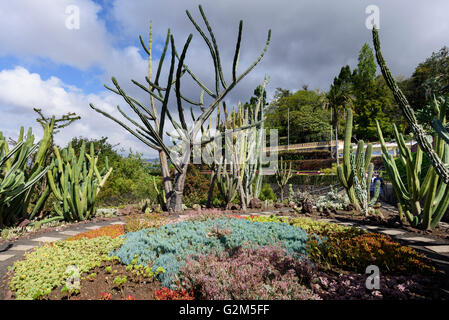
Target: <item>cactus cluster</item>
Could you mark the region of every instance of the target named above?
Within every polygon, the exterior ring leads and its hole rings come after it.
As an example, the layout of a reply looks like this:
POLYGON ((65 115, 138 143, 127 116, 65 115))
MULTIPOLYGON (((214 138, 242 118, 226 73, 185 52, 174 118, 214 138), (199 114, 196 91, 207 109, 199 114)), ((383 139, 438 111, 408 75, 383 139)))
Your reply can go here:
POLYGON ((223 108, 224 114, 224 120, 220 123, 220 108, 218 108, 216 130, 220 132, 217 136, 211 137, 211 121, 206 132, 203 128, 203 136, 211 140, 204 148, 204 152, 209 158, 214 160, 211 164, 212 173, 211 188, 216 180, 220 192, 226 204, 229 205, 238 194, 240 197, 240 202, 244 211, 253 198, 258 198, 262 188, 262 177, 263 173, 262 166, 263 147, 265 142, 265 138, 263 108, 263 96, 268 79, 265 79, 264 83, 259 88, 261 93, 256 103, 248 108, 243 108, 239 102, 237 110, 228 114, 225 103, 223 108), (224 146, 220 145, 224 137, 224 146))
MULTIPOLYGON (((422 148, 418 146, 415 158, 413 158, 411 150, 407 148, 403 135, 399 133, 395 125, 393 124, 395 138, 399 148, 399 161, 406 167, 406 176, 400 176, 396 163, 392 155, 388 153, 384 139, 379 125, 377 122, 377 128, 382 148, 382 155, 385 166, 392 181, 394 191, 398 200, 398 207, 401 217, 405 217, 412 226, 428 230, 433 229, 441 219, 449 206, 449 189, 445 183, 442 183, 433 167, 429 168, 423 180, 421 179, 423 153, 422 148)), ((435 134, 434 138, 436 154, 446 163, 449 163, 449 145, 444 143, 443 139, 435 134)), ((434 108, 442 124, 445 124, 445 110, 439 107, 438 101, 434 99, 434 108)))
POLYGON ((27 211, 33 187, 47 172, 48 167, 44 167, 45 154, 49 146, 54 123, 54 119, 44 127, 44 135, 42 139, 38 144, 34 144, 35 137, 32 133, 32 129, 30 127, 25 137, 24 134, 24 128, 21 126, 19 137, 15 146, 10 150, 6 139, 0 131, 0 227, 13 225, 18 222, 21 218, 32 218, 33 214, 29 215, 27 211))
POLYGON ((57 215, 49 219, 56 220, 79 221, 89 219, 94 215, 95 211, 96 196, 105 183, 113 169, 109 168, 107 159, 106 157, 105 166, 100 172, 97 166, 98 157, 94 152, 94 145, 90 144, 90 154, 86 152, 86 144, 83 142, 78 158, 70 143, 69 147, 60 152, 58 148, 54 146, 54 153, 56 158, 52 161, 51 167, 47 174, 49 185, 58 202, 53 205, 57 215))
POLYGON ((345 189, 348 195, 350 202, 354 205, 357 210, 361 211, 365 214, 368 214, 370 206, 372 206, 377 200, 380 189, 380 182, 378 179, 376 182, 374 194, 372 198, 370 198, 370 186, 374 168, 374 166, 371 162, 372 148, 372 144, 367 144, 366 148, 363 140, 358 141, 357 150, 354 152, 351 142, 353 119, 353 114, 351 109, 347 109, 344 146, 343 163, 337 167, 337 172, 338 178, 341 184, 345 189))

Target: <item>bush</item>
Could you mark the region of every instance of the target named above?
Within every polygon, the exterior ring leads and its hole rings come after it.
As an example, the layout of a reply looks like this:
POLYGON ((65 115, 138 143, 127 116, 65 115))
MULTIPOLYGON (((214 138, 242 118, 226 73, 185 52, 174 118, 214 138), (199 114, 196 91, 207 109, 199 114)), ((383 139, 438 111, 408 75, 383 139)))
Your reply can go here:
POLYGON ((166 217, 156 213, 149 214, 136 214, 125 217, 125 228, 126 232, 134 232, 138 231, 142 229, 151 228, 158 228, 168 223, 169 219, 166 217))
MULTIPOLYGON (((183 202, 187 207, 191 207, 195 204, 204 204, 207 202, 210 180, 207 176, 201 173, 199 169, 196 165, 189 164, 188 167, 184 189, 183 196, 183 202)), ((213 198, 215 198, 217 194, 217 188, 214 188, 213 198)))
POLYGON ((339 195, 338 191, 331 188, 331 189, 326 195, 318 197, 315 203, 316 207, 319 209, 329 209, 342 210, 346 208, 350 203, 349 199, 346 193, 340 194, 339 195))
MULTIPOLYGON (((151 169, 149 164, 143 159, 141 154, 130 152, 127 157, 120 157, 108 162, 114 169, 106 183, 98 195, 99 200, 99 205, 106 206, 113 206, 134 203, 147 198, 156 199, 156 191, 154 188, 153 177, 150 173, 151 169)), ((159 176, 157 181, 160 181, 159 176)))
POLYGON ((10 268, 15 273, 9 284, 10 291, 14 291, 17 299, 37 299, 49 294, 51 290, 63 284, 69 276, 66 272, 68 267, 73 265, 77 267, 80 274, 101 265, 102 262, 112 250, 120 246, 124 240, 120 238, 102 237, 92 239, 83 239, 75 241, 59 241, 39 247, 30 253, 25 253, 25 259, 14 262, 14 265, 10 268))
POLYGON ((272 188, 271 188, 270 184, 266 183, 264 183, 259 196, 259 199, 263 201, 268 200, 276 201, 277 199, 276 195, 272 188))
POLYGON ((270 245, 257 248, 241 247, 235 253, 221 252, 215 252, 208 255, 200 255, 188 258, 185 266, 181 267, 181 279, 185 281, 186 287, 193 290, 196 298, 211 300, 267 300, 272 299, 317 300, 321 299, 309 289, 313 274, 311 265, 307 259, 301 260, 288 255, 281 246, 270 245))
POLYGON ((281 150, 283 151, 279 151, 279 153, 278 157, 281 158, 281 157, 285 160, 307 160, 322 159, 326 159, 331 158, 331 152, 328 150, 315 150, 311 151, 291 150, 281 150))
POLYGON ((156 300, 193 300, 193 299, 192 295, 187 292, 187 291, 183 289, 179 290, 172 290, 168 288, 164 287, 159 290, 155 291, 156 300))
POLYGON ((121 225, 109 225, 111 226, 107 226, 94 230, 92 230, 67 238, 66 241, 71 241, 83 239, 91 239, 101 237, 108 237, 115 238, 119 236, 124 234, 124 227, 121 225))
POLYGON ((151 261, 153 268, 162 267, 167 271, 159 276, 164 287, 173 288, 180 266, 184 264, 184 260, 187 255, 200 254, 205 254, 211 251, 234 250, 246 243, 251 243, 255 245, 266 245, 281 241, 288 254, 297 255, 302 255, 306 253, 306 245, 308 238, 305 231, 287 224, 251 222, 247 220, 222 218, 205 221, 185 221, 166 225, 157 229, 143 229, 137 232, 124 234, 125 244, 114 253, 120 258, 123 263, 129 264, 136 255, 141 265, 146 265, 151 261))
POLYGON ((351 236, 341 237, 341 235, 336 235, 320 243, 311 238, 310 246, 308 250, 310 256, 312 260, 321 264, 337 266, 341 268, 358 272, 363 273, 368 265, 377 265, 383 274, 406 274, 421 273, 430 271, 434 271, 434 267, 432 267, 424 256, 413 249, 409 247, 404 246, 385 235, 371 233, 367 233, 357 236, 351 236))
MULTIPOLYGON (((296 185, 305 185, 322 186, 326 186, 339 184, 338 180, 337 175, 313 174, 296 174, 289 180, 289 184, 296 185)), ((274 175, 266 175, 263 179, 263 183, 269 183, 276 184, 276 179, 274 175)))
POLYGON ((291 166, 292 170, 305 171, 314 171, 327 168, 331 168, 334 161, 333 159, 315 159, 313 160, 293 160, 287 161, 289 167, 291 162, 291 166))

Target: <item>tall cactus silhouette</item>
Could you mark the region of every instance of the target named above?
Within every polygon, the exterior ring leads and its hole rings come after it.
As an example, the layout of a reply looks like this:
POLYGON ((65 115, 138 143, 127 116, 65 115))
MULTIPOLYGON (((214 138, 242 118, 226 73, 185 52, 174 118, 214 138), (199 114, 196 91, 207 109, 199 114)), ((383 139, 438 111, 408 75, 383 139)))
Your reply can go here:
POLYGON ((243 22, 240 21, 232 68, 232 80, 228 83, 224 77, 217 42, 209 22, 201 6, 198 7, 203 21, 207 28, 207 33, 202 29, 187 10, 186 14, 205 42, 210 52, 214 64, 215 86, 214 90, 208 88, 193 72, 185 63, 186 54, 193 35, 189 35, 179 56, 176 49, 173 35, 168 31, 155 79, 151 80, 152 72, 151 58, 152 31, 150 27, 150 40, 148 48, 140 36, 143 49, 149 55, 149 70, 145 85, 133 80, 132 82, 150 95, 151 109, 135 99, 127 95, 119 85, 116 79, 112 78, 115 89, 106 86, 106 88, 123 97, 125 101, 139 117, 140 123, 130 117, 118 107, 119 113, 135 126, 135 130, 106 112, 101 110, 90 104, 93 109, 116 122, 149 147, 159 152, 162 167, 163 182, 169 210, 182 211, 182 197, 187 169, 191 156, 193 147, 197 140, 197 135, 204 124, 227 94, 257 65, 264 55, 268 47, 271 36, 271 30, 268 31, 268 36, 264 49, 257 59, 241 74, 237 75, 237 69, 241 46, 243 22), (187 73, 201 90, 199 101, 195 101, 185 95, 181 91, 181 81, 187 73), (162 67, 169 44, 171 51, 171 60, 166 86, 162 87, 159 83, 162 67), (177 133, 173 135, 167 134, 177 141, 176 147, 169 147, 164 141, 164 128, 167 116, 177 133), (201 113, 197 118, 193 118, 193 124, 188 127, 184 113, 184 103, 201 108, 201 113), (178 115, 178 122, 172 115, 169 106, 171 90, 175 93, 176 108, 178 115), (168 159, 176 169, 173 176, 165 169, 167 163, 163 161, 164 157, 168 159), (211 97, 211 103, 206 107, 204 103, 204 93, 211 97), (160 114, 158 114, 154 101, 161 102, 160 114))
MULTIPOLYGON (((376 52, 376 58, 384 78, 388 86, 391 90, 395 99, 402 110, 405 117, 410 126, 421 149, 425 152, 432 164, 436 172, 443 182, 447 184, 449 183, 449 163, 442 160, 437 151, 432 146, 431 142, 426 138, 426 134, 422 127, 417 120, 414 112, 407 99, 397 84, 388 67, 387 66, 381 51, 381 47, 379 37, 378 30, 375 26, 372 30, 374 47, 376 52)), ((432 124, 434 128, 441 138, 447 143, 449 143, 449 134, 445 127, 442 123, 440 119, 435 119, 432 124)))

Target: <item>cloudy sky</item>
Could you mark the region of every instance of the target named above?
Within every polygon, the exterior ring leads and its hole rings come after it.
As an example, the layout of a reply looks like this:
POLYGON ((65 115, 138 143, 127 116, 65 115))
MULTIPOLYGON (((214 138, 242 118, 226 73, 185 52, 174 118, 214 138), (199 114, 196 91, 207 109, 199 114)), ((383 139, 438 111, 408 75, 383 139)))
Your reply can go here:
MULTIPOLYGON (((229 82, 232 78, 231 71, 239 20, 243 20, 243 40, 238 71, 243 72, 259 54, 264 45, 268 29, 272 29, 272 40, 264 59, 225 99, 230 106, 239 101, 247 101, 258 84, 262 83, 265 75, 271 78, 267 90, 270 97, 277 87, 294 90, 306 85, 311 89, 326 90, 343 65, 349 64, 352 68, 356 65, 358 52, 365 41, 371 45, 371 34, 365 23, 373 11, 366 12, 368 6, 375 5, 379 10, 380 32, 384 55, 394 75, 410 76, 417 64, 445 45, 449 45, 449 21, 446 16, 449 9, 449 2, 445 0, 420 1, 330 0, 216 0, 212 1, 182 0, 0 0, 0 130, 5 136, 15 138, 21 126, 32 126, 38 137, 42 132, 32 107, 41 108, 47 114, 61 115, 68 112, 75 112, 83 118, 56 135, 56 142, 63 145, 74 136, 83 136, 91 138, 109 137, 110 142, 126 149, 131 148, 153 158, 156 154, 110 120, 92 110, 89 102, 111 114, 119 116, 114 106, 119 105, 125 108, 127 104, 102 86, 111 83, 110 77, 114 75, 125 90, 144 103, 149 99, 141 90, 130 83, 130 78, 144 83, 147 70, 147 58, 139 43, 139 33, 148 41, 149 20, 153 20, 154 58, 158 62, 167 30, 171 28, 179 53, 190 32, 194 35, 185 62, 211 89, 214 85, 213 63, 206 45, 186 15, 185 10, 189 10, 197 21, 202 22, 197 5, 202 4, 214 31, 219 46, 225 77, 229 82), (79 29, 73 12, 71 5, 79 9, 79 29)), ((198 101, 200 90, 192 82, 185 82, 184 94, 198 101)))

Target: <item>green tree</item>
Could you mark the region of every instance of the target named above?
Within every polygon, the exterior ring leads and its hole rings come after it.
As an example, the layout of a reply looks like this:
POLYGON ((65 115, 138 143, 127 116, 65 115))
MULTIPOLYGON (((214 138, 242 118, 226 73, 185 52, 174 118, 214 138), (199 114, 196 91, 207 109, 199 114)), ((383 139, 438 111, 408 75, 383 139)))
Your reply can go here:
POLYGON ((404 81, 400 82, 400 86, 412 106, 416 112, 417 119, 423 126, 426 131, 431 131, 431 122, 436 116, 433 109, 430 105, 430 100, 434 94, 437 96, 445 93, 449 88, 449 48, 445 46, 437 52, 433 52, 432 55, 418 65, 410 78, 404 81))
POLYGON ((278 129, 280 138, 287 137, 288 119, 288 114, 290 118, 290 143, 313 142, 318 141, 329 140, 331 127, 329 123, 330 116, 330 112, 322 108, 322 104, 323 94, 317 91, 305 90, 299 90, 293 94, 287 95, 278 95, 279 98, 272 101, 267 109, 265 125, 267 129, 278 129))
POLYGON ((376 76, 376 66, 373 51, 370 46, 365 43, 360 51, 358 59, 358 65, 352 75, 353 80, 354 108, 354 133, 357 139, 361 139, 369 141, 374 141, 378 140, 376 125, 375 121, 378 120, 381 127, 385 133, 385 137, 390 138, 392 135, 391 122, 400 122, 400 118, 398 118, 399 110, 394 100, 392 95, 381 76, 376 76))

